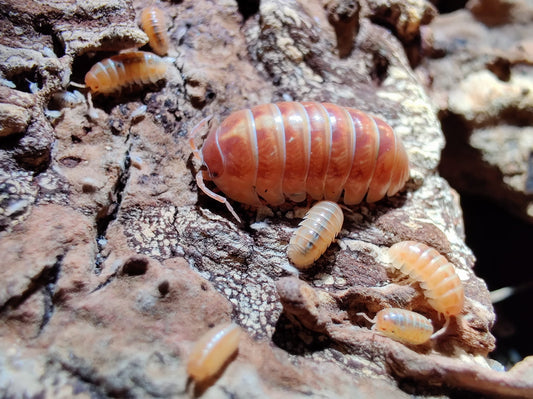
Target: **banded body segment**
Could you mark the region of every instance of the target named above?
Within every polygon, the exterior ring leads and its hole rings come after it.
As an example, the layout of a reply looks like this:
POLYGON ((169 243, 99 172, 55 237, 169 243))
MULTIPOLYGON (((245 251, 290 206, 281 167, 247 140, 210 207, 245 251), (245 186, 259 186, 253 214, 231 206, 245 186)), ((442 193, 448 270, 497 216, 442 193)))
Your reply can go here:
POLYGON ((422 344, 428 341, 431 337, 434 330, 431 321, 422 315, 409 310, 398 308, 385 308, 378 312, 373 320, 369 320, 374 323, 372 329, 379 332, 384 335, 401 342, 414 345, 422 344))
POLYGON ((321 201, 314 205, 305 216, 299 227, 293 235, 289 243, 287 254, 290 261, 297 267, 301 269, 305 269, 311 265, 323 254, 342 228, 343 220, 343 214, 341 208, 335 202, 327 201, 321 201))
MULTIPOLYGON (((380 135, 375 122, 373 118, 359 110, 347 108, 354 125, 355 137, 355 152, 348 179, 344 188, 344 202, 348 205, 353 205, 362 202, 368 191, 376 166, 380 142, 380 135)), ((396 165, 395 168, 408 168, 408 164, 403 165, 396 165)))
POLYGON ((330 153, 327 171, 324 182, 323 192, 324 198, 337 202, 341 196, 350 174, 355 155, 356 141, 355 127, 350 115, 346 108, 326 103, 322 105, 327 110, 329 122, 329 126, 331 130, 331 146, 329 152, 330 153))
POLYGON ((391 127, 379 118, 374 117, 375 128, 379 133, 378 149, 375 167, 372 178, 370 182, 366 198, 368 202, 374 202, 379 200, 385 196, 392 183, 391 180, 394 171, 394 167, 398 152, 397 145, 397 140, 391 127))
POLYGON ((169 45, 169 38, 167 33, 166 18, 163 12, 160 8, 154 6, 150 6, 142 9, 140 20, 142 29, 147 35, 149 39, 149 45, 156 54, 163 56, 167 54, 169 45))
POLYGON ((230 198, 246 204, 257 206, 264 202, 273 205, 281 205, 287 198, 296 201, 303 201, 308 195, 315 200, 339 201, 343 197, 345 204, 357 204, 365 198, 370 202, 377 201, 387 195, 394 195, 402 188, 409 175, 409 166, 406 152, 399 138, 385 122, 360 111, 327 103, 305 102, 287 102, 275 104, 266 104, 235 112, 210 132, 201 152, 201 157, 207 169, 202 178, 211 180, 230 198), (232 142, 231 146, 223 143, 232 142))
POLYGON ((311 143, 311 137, 308 133, 310 130, 310 122, 308 116, 302 104, 297 102, 287 102, 277 104, 282 116, 285 129, 285 168, 283 178, 283 193, 291 200, 297 202, 304 201, 307 197, 306 181, 310 165, 311 143))
POLYGON ((322 104, 311 102, 304 102, 303 105, 309 121, 309 129, 306 133, 310 136, 311 150, 309 155, 310 159, 308 173, 306 179, 306 191, 313 200, 329 199, 324 196, 324 186, 330 160, 331 154, 332 131, 328 113, 322 104))
POLYGON ((413 280, 419 283, 429 304, 440 313, 444 314, 446 318, 459 315, 463 309, 464 303, 464 287, 456 272, 454 265, 450 262, 436 250, 422 243, 414 241, 404 241, 393 245, 388 252, 394 267, 410 277, 413 280))
POLYGON ((195 343, 188 359, 187 372, 190 377, 197 382, 201 382, 210 379, 219 373, 226 363, 237 350, 238 348, 242 332, 241 328, 235 324, 223 324, 223 325, 212 328, 195 343))
POLYGON ((251 111, 254 121, 253 128, 247 132, 251 136, 256 136, 257 156, 257 171, 255 185, 255 189, 258 195, 268 203, 275 206, 281 205, 286 201, 282 190, 286 156, 285 145, 285 127, 280 109, 276 104, 271 103, 253 107, 251 111))
POLYGON ((136 84, 140 85, 154 83, 161 79, 165 76, 167 69, 167 63, 161 58, 151 53, 136 51, 119 54, 115 56, 103 60, 94 65, 85 76, 85 83, 93 93, 109 94, 118 91, 122 88, 136 84))

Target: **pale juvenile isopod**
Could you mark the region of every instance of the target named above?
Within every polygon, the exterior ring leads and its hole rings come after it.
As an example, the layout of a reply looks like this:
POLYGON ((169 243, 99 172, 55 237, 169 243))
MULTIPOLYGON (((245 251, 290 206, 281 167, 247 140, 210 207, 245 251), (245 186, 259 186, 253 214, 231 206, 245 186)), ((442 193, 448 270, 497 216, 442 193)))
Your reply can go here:
MULTIPOLYGON (((395 194, 403 187, 409 176, 408 158, 401 140, 383 120, 354 109, 327 103, 309 102, 281 102, 261 105, 235 112, 210 131, 200 151, 196 149, 191 141, 195 154, 202 160, 206 170, 201 170, 196 177, 198 185, 203 192, 226 205, 233 215, 238 218, 225 197, 215 194, 205 186, 204 180, 211 180, 228 197, 244 204, 258 206, 265 202, 276 207, 288 200, 300 202, 309 196, 315 200, 328 200, 337 202, 342 198, 345 204, 350 205, 364 201, 373 202, 395 194)), ((201 126, 202 121, 193 132, 201 126)))
POLYGON ((418 313, 409 310, 397 308, 386 308, 381 310, 375 315, 374 319, 370 319, 365 313, 357 313, 374 324, 371 329, 395 340, 408 344, 417 345, 427 342, 431 337, 434 330, 431 320, 418 313))
POLYGON ((241 328, 235 324, 225 324, 214 327, 201 337, 195 344, 188 358, 187 371, 188 375, 197 383, 201 383, 217 375, 226 363, 237 350, 238 348, 242 332, 241 328))
POLYGON ((149 39, 149 45, 156 54, 163 56, 167 54, 169 45, 169 38, 167 33, 166 18, 162 10, 154 6, 150 6, 143 9, 141 13, 140 20, 141 26, 143 30, 147 35, 149 39))
POLYGON ((388 252, 390 258, 393 266, 411 279, 419 283, 429 304, 438 312, 444 315, 448 321, 450 316, 456 316, 460 314, 463 308, 465 298, 463 285, 459 277, 456 272, 454 265, 450 262, 436 250, 422 243, 414 241, 404 241, 393 245, 388 252))
POLYGON ((92 93, 109 94, 120 90, 123 88, 136 84, 140 85, 144 84, 155 83, 164 77, 166 73, 168 65, 166 61, 154 54, 146 52, 136 51, 119 54, 110 58, 102 60, 93 66, 85 76, 85 85, 90 88, 92 93))
POLYGON ((329 201, 321 201, 314 205, 307 213, 290 240, 287 253, 289 259, 297 268, 307 268, 319 258, 324 253, 341 229, 344 219, 342 210, 337 203, 329 201))

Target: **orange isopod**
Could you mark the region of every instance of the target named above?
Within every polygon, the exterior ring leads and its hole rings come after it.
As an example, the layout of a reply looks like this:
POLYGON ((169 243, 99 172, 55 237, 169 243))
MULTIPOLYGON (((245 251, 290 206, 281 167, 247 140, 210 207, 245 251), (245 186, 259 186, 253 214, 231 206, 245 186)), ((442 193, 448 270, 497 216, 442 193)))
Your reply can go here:
POLYGON ((214 193, 205 186, 204 180, 212 180, 221 191, 236 201, 254 206, 262 205, 262 201, 274 206, 284 203, 287 199, 297 202, 305 200, 308 194, 314 200, 327 200, 338 202, 342 196, 346 205, 357 204, 366 198, 366 202, 373 202, 395 194, 403 187, 409 176, 408 158, 401 140, 384 121, 361 111, 328 103, 308 102, 281 102, 261 105, 231 113, 219 126, 211 130, 200 151, 194 149, 195 154, 201 159, 207 170, 198 172, 196 179, 201 191, 225 204, 235 217, 239 219, 225 198, 214 193))
POLYGON ((447 319, 451 316, 455 316, 459 315, 463 308, 464 302, 464 287, 459 277, 456 272, 454 265, 450 262, 436 250, 422 243, 414 241, 404 241, 393 245, 388 252, 392 262, 392 265, 413 280, 419 283, 429 304, 440 313, 444 315, 447 319))
POLYGON ((96 63, 87 73, 85 77, 85 83, 93 93, 109 94, 118 91, 123 88, 135 84, 143 84, 154 83, 161 79, 165 76, 167 69, 167 63, 163 59, 152 53, 137 51, 122 53, 96 63))
POLYGON ((167 54, 169 45, 169 39, 166 26, 166 18, 163 12, 160 8, 153 6, 143 8, 140 19, 142 29, 147 35, 149 39, 149 45, 156 54, 163 56, 167 54))
POLYGON ((290 240, 287 252, 289 260, 298 268, 305 269, 311 265, 324 253, 335 237, 341 230, 344 218, 342 210, 337 203, 329 201, 322 201, 315 204, 307 213, 290 240))
POLYGON ((398 308, 386 308, 381 310, 375 315, 374 319, 370 319, 365 313, 357 313, 374 324, 371 329, 379 332, 384 335, 401 342, 414 345, 418 345, 427 342, 431 337, 434 330, 431 320, 418 313, 409 310, 398 308))
POLYGON ((239 345, 242 329, 235 324, 231 323, 214 327, 201 337, 195 344, 188 358, 187 373, 193 380, 200 383, 213 377, 218 374, 226 363, 237 350, 239 345))

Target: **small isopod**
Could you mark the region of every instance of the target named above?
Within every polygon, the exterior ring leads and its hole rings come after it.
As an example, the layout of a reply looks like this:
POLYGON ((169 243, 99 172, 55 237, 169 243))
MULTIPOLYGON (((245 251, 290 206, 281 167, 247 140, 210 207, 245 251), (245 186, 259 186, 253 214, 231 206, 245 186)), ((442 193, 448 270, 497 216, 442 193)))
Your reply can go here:
MULTIPOLYGON (((225 204, 235 217, 239 219, 225 197, 215 194, 205 186, 204 180, 211 180, 229 198, 248 205, 258 206, 265 202, 274 206, 284 203, 287 199, 297 202, 305 200, 308 195, 315 200, 328 200, 337 202, 342 198, 348 206, 362 201, 373 202, 395 194, 403 187, 409 176, 408 158, 401 140, 383 120, 354 109, 327 103, 309 102, 282 102, 261 105, 231 113, 219 126, 212 128, 199 152, 190 139, 194 152, 202 161, 206 169, 199 172, 196 177, 199 188, 208 195, 225 204)), ((201 122, 192 133, 205 123, 201 122)))
POLYGON ((357 313, 374 324, 371 329, 379 332, 384 335, 401 342, 414 345, 418 345, 427 342, 431 337, 434 330, 431 321, 422 315, 418 313, 409 310, 397 308, 386 308, 381 310, 375 315, 374 319, 370 319, 365 313, 357 313))
POLYGON ((296 231, 291 238, 287 252, 289 260, 297 267, 304 269, 311 265, 324 253, 341 229, 344 219, 342 211, 337 203, 329 201, 321 201, 314 205, 307 213, 296 231))
POLYGON ((166 26, 166 18, 163 12, 160 8, 153 6, 143 8, 140 19, 142 28, 149 38, 149 45, 156 54, 163 56, 167 54, 169 45, 169 39, 166 26))
POLYGON ((414 241, 404 241, 393 245, 388 251, 393 266, 411 279, 419 283, 429 304, 437 311, 445 316, 448 321, 450 316, 455 316, 459 315, 463 308, 464 302, 464 287, 456 272, 454 265, 450 262, 436 250, 422 243, 414 241))
POLYGON ((84 103, 85 99, 83 95, 79 91, 75 90, 71 92, 69 91, 61 91, 53 94, 51 98, 51 103, 56 106, 60 108, 73 108, 80 104, 84 103))
POLYGON ((151 53, 138 51, 134 51, 119 54, 101 61, 94 65, 85 76, 85 83, 93 93, 109 94, 118 91, 123 88, 135 84, 143 84, 154 83, 161 79, 165 76, 168 64, 161 58, 151 53))
POLYGON ((226 363, 238 349, 239 344, 242 331, 240 327, 232 323, 214 327, 201 337, 195 344, 188 358, 187 373, 195 382, 200 383, 209 379, 218 374, 226 363))

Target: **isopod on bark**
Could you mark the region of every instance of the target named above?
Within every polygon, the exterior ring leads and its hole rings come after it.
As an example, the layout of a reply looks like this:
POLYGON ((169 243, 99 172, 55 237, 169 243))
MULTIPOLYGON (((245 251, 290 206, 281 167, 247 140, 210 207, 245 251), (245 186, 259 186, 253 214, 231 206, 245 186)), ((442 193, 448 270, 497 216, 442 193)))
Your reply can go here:
POLYGON ((344 218, 342 210, 337 203, 329 201, 320 201, 313 206, 307 213, 290 240, 287 253, 289 259, 297 268, 304 269, 311 265, 323 254, 339 232, 341 230, 344 218))
POLYGON ((393 245, 389 250, 388 253, 394 267, 411 279, 419 283, 429 304, 438 312, 444 315, 447 320, 452 316, 456 316, 460 314, 464 305, 464 287, 455 269, 454 265, 436 250, 422 243, 414 241, 404 241, 393 245))
POLYGON ((187 373, 195 382, 200 383, 217 375, 222 369, 226 363, 237 350, 238 348, 242 332, 241 328, 235 324, 231 323, 214 327, 202 336, 199 339, 195 344, 188 358, 187 373))
POLYGON ((166 61, 154 54, 146 52, 136 51, 132 51, 119 54, 96 63, 87 73, 85 77, 85 85, 90 88, 92 93, 109 94, 121 90, 122 88, 136 84, 143 84, 154 83, 161 79, 165 76, 168 65, 166 61))
POLYGON ((409 310, 398 308, 386 308, 381 310, 375 315, 374 319, 370 319, 365 313, 357 313, 364 317, 373 324, 372 329, 395 340, 408 344, 417 345, 427 342, 431 337, 434 330, 431 320, 418 313, 409 310))
POLYGON ((140 20, 142 29, 147 35, 149 39, 149 45, 156 54, 163 56, 167 54, 169 45, 169 38, 167 32, 166 19, 165 15, 161 9, 155 6, 150 6, 143 9, 141 13, 140 20))
MULTIPOLYGON (((337 202, 342 198, 345 204, 350 205, 363 201, 374 202, 397 193, 404 185, 409 176, 409 162, 401 140, 383 120, 358 110, 328 103, 308 102, 284 102, 264 104, 232 113, 219 125, 212 128, 201 149, 197 150, 191 137, 191 145, 196 156, 202 160, 205 169, 198 172, 196 179, 201 190, 211 197, 225 204, 235 217, 239 219, 225 197, 214 193, 205 186, 204 180, 211 180, 228 197, 244 204, 259 206, 264 202, 274 206, 284 203, 287 199, 297 202, 305 200, 308 194, 314 200, 328 200, 337 202)), ((193 129, 193 133, 203 125, 204 121, 193 129)))

